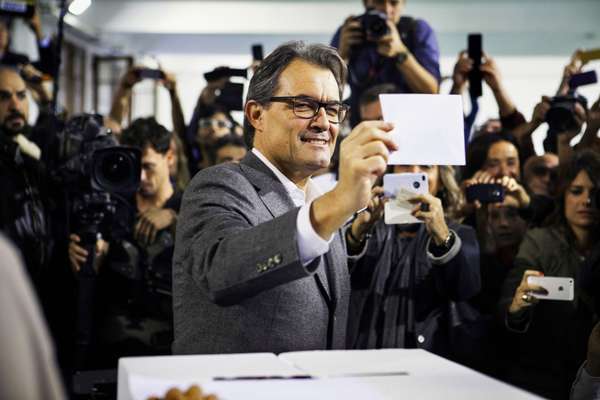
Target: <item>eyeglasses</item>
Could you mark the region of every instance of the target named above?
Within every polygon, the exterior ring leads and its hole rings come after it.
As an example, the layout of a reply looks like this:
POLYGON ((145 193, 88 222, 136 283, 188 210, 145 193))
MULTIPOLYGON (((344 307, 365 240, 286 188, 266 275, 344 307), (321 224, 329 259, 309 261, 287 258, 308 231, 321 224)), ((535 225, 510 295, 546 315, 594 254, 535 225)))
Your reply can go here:
POLYGON ((233 125, 230 121, 226 120, 215 119, 207 118, 202 118, 198 120, 198 124, 199 128, 214 128, 218 129, 229 128, 229 129, 233 127, 233 125))
POLYGON ((339 101, 321 102, 306 96, 280 96, 278 97, 272 97, 268 100, 271 102, 282 102, 292 106, 293 113, 299 118, 306 119, 313 119, 318 114, 320 109, 324 107, 327 119, 330 123, 337 124, 341 123, 345 118, 349 109, 349 106, 339 101))
POLYGON ((535 176, 540 177, 544 177, 548 175, 550 175, 550 179, 555 180, 558 178, 558 172, 557 168, 549 168, 543 165, 539 165, 532 168, 532 172, 535 176))

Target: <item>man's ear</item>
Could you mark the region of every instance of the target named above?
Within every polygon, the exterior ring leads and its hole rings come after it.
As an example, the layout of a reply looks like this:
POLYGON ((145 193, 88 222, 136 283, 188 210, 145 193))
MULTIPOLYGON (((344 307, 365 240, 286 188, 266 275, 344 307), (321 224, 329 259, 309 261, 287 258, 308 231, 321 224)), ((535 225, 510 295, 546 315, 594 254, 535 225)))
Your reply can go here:
POLYGON ((260 104, 254 100, 249 100, 245 105, 244 110, 245 116, 248 122, 254 127, 255 131, 263 131, 263 117, 264 107, 260 104))

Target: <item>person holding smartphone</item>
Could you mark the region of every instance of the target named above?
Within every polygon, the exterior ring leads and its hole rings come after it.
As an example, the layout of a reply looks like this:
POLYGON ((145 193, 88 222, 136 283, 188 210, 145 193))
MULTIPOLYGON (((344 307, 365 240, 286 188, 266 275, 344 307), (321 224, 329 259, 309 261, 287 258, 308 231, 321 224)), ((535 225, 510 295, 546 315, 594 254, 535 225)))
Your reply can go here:
MULTIPOLYGON (((348 331, 348 347, 357 349, 374 348, 423 348, 445 357, 454 357, 458 349, 450 343, 450 334, 445 325, 446 310, 453 306, 451 302, 469 299, 480 290, 479 261, 479 248, 473 228, 458 224, 454 217, 462 202, 459 188, 454 178, 454 169, 450 166, 413 166, 394 166, 393 172, 425 173, 428 179, 429 192, 411 199, 414 204, 413 215, 424 223, 401 225, 386 225, 382 219, 385 200, 379 196, 384 192, 380 186, 372 190, 373 198, 367 209, 357 215, 345 233, 346 241, 351 254, 359 254, 358 259, 350 262, 352 287, 348 331)), ((365 120, 381 120, 381 110, 377 96, 364 96, 365 101, 361 106, 361 117, 365 120)))
POLYGON ((600 156, 591 150, 575 154, 566 169, 558 194, 558 204, 548 226, 528 231, 521 245, 512 269, 504 283, 502 297, 499 304, 500 315, 507 329, 514 334, 514 342, 511 346, 514 350, 507 378, 511 383, 550 399, 567 399, 572 382, 579 367, 585 359, 587 339, 597 318, 597 309, 594 297, 600 290, 597 274, 585 274, 584 262, 600 244, 600 211, 598 207, 598 190, 600 186, 600 156), (528 278, 537 276, 560 277, 575 279, 574 301, 557 301, 541 300, 535 297, 546 292, 544 287, 530 283, 528 278))

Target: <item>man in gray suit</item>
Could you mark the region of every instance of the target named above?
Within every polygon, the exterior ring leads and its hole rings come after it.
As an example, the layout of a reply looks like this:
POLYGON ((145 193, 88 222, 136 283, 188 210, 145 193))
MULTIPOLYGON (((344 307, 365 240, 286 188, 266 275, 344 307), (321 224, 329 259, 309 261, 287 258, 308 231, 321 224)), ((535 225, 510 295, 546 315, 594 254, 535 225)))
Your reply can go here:
POLYGON ((173 269, 173 292, 175 335, 174 354, 261 352, 337 349, 344 348, 349 296, 349 274, 346 261, 346 246, 338 231, 355 212, 369 204, 373 182, 385 171, 389 151, 396 148, 389 135, 392 125, 379 121, 370 121, 357 126, 341 145, 339 183, 331 192, 321 195, 309 177, 320 169, 328 166, 347 107, 340 101, 347 68, 334 49, 327 46, 290 42, 279 47, 261 63, 251 81, 245 105, 245 139, 254 149, 238 164, 228 163, 204 170, 196 175, 185 192, 178 221, 173 269))

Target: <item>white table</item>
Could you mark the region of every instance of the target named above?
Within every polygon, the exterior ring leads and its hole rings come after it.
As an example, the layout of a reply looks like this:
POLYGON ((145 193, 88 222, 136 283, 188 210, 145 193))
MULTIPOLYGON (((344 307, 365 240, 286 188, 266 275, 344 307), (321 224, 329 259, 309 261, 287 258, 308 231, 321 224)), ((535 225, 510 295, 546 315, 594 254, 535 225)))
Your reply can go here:
POLYGON ((384 349, 386 350, 325 351, 284 353, 278 356, 270 353, 123 358, 119 361, 118 400, 142 400, 151 395, 163 395, 169 387, 177 386, 183 389, 194 383, 200 384, 202 388, 218 395, 220 400, 250 400, 309 399, 313 400, 339 398, 347 400, 440 399, 474 399, 499 400, 540 399, 535 396, 420 349, 384 349), (317 379, 285 379, 213 381, 212 377, 282 376, 303 375, 310 374, 317 379))

